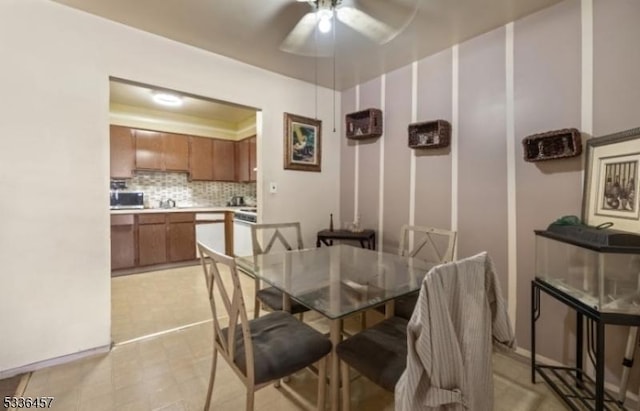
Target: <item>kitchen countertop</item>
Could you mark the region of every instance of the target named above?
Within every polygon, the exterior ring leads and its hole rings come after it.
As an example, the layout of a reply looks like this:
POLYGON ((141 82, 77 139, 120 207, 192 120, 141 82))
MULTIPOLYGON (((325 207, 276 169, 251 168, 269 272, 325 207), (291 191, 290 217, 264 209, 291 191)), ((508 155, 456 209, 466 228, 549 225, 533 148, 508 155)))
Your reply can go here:
POLYGON ((248 207, 176 207, 172 208, 159 208, 137 209, 118 209, 110 210, 111 215, 124 214, 135 214, 158 213, 165 213, 188 212, 195 213, 218 212, 232 211, 233 212, 241 210, 239 209, 250 208, 248 207))

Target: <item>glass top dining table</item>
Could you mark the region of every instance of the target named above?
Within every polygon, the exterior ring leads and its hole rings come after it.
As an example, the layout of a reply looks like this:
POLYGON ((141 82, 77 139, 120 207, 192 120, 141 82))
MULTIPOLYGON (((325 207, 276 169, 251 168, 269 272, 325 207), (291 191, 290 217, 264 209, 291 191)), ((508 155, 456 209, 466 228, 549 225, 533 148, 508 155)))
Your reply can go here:
MULTIPOLYGON (((386 305, 386 316, 393 315, 393 299, 418 290, 426 274, 435 264, 423 260, 401 256, 394 254, 341 244, 328 247, 288 251, 253 256, 235 257, 236 265, 242 271, 282 291, 287 295, 313 310, 330 319, 330 339, 333 345, 330 365, 330 410, 335 411, 339 410, 339 359, 335 352, 335 348, 342 338, 342 325, 344 317, 382 304, 386 305)), ((283 304, 286 310, 288 301, 285 297, 283 304)))
POLYGON ((338 319, 418 290, 423 279, 429 269, 436 264, 417 259, 405 257, 394 254, 354 247, 349 245, 335 245, 330 247, 297 250, 235 258, 238 268, 280 290, 299 302, 330 319, 338 319))

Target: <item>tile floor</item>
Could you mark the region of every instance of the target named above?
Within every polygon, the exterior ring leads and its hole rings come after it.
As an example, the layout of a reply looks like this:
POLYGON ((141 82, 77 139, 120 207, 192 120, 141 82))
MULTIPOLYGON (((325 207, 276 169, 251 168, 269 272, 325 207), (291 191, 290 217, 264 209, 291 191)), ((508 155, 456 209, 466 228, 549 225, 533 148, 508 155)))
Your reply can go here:
MULTIPOLYGON (((113 278, 113 335, 117 345, 108 353, 37 371, 28 375, 24 392, 19 394, 26 396, 55 396, 52 409, 68 411, 77 410, 164 410, 202 410, 204 403, 210 369, 212 332, 203 277, 199 266, 113 278), (146 338, 137 338, 148 334, 171 329, 175 330, 146 338), (189 324, 196 324, 185 328, 178 328, 189 324)), ((495 411, 564 410, 563 406, 544 384, 531 385, 528 364, 501 354, 494 354, 495 388, 495 411)), ((269 386, 257 392, 255 409, 259 411, 312 409, 316 399, 316 377, 307 370, 295 374, 289 383, 279 389, 269 386)), ((211 410, 230 411, 245 409, 245 388, 223 359, 219 358, 211 410)), ((364 378, 356 378, 352 384, 352 410, 393 410, 393 395, 379 388, 364 378)), ((253 281, 245 278, 242 283, 247 296, 246 303, 250 312, 253 306, 253 281)), ((327 328, 320 316, 306 314, 305 320, 322 330, 327 328)), ((358 325, 356 318, 350 326, 358 325)))

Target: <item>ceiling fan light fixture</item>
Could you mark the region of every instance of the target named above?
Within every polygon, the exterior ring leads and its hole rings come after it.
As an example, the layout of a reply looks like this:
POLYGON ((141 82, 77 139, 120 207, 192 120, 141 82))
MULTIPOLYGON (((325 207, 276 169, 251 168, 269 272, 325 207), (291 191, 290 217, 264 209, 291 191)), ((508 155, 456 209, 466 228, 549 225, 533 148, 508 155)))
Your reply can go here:
POLYGON ((318 24, 318 28, 320 32, 325 34, 330 32, 332 28, 332 24, 331 19, 321 19, 318 24))
POLYGON ((182 106, 183 102, 182 97, 175 94, 168 93, 164 92, 157 92, 153 94, 153 99, 156 103, 167 106, 175 107, 182 106))
POLYGON ((323 9, 318 11, 317 12, 317 17, 319 20, 318 24, 318 28, 320 32, 325 34, 330 32, 332 28, 333 10, 323 9))

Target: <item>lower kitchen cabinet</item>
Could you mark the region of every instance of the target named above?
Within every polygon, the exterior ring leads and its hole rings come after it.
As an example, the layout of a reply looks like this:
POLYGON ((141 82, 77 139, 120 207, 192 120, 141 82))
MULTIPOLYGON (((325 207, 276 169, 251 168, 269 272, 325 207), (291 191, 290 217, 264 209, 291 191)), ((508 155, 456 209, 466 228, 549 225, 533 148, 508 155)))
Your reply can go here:
POLYGON ((140 266, 167 263, 167 229, 164 214, 151 214, 147 215, 138 215, 138 265, 140 266))
POLYGON ((111 248, 112 270, 122 269, 192 260, 196 259, 195 213, 157 213, 130 215, 111 215, 111 248))
POLYGON ((168 262, 175 262, 193 260, 196 258, 195 245, 195 215, 192 213, 169 213, 167 216, 167 240, 168 262))
POLYGON ((134 267, 136 264, 136 236, 134 215, 115 215, 111 216, 111 268, 114 270, 134 267))

